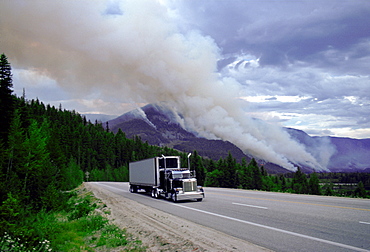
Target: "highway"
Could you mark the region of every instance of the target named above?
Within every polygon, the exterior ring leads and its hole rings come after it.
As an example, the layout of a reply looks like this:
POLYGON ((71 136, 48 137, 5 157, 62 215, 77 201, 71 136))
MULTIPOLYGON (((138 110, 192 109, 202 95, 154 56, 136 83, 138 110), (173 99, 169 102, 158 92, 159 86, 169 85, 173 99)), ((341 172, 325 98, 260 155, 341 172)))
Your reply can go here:
POLYGON ((276 251, 337 251, 370 251, 370 200, 321 196, 288 194, 247 190, 216 188, 205 188, 206 198, 201 202, 188 201, 175 203, 162 199, 152 199, 149 194, 141 193, 128 193, 128 183, 110 182, 93 182, 113 192, 143 204, 217 230, 269 249, 276 251))

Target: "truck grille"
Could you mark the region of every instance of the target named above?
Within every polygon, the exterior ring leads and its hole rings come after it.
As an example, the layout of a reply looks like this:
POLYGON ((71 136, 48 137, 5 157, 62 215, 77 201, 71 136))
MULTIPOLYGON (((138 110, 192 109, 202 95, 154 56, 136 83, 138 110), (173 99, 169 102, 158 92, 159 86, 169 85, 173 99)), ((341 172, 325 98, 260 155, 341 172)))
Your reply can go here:
POLYGON ((187 181, 185 182, 184 180, 183 185, 183 191, 186 192, 197 191, 197 182, 195 181, 187 181))

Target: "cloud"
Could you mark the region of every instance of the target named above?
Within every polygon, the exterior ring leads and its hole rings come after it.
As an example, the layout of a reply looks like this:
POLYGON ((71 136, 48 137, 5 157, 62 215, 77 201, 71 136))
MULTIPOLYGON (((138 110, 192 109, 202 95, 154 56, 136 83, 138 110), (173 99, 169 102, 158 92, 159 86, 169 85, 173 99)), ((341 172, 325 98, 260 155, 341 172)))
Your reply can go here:
MULTIPOLYGON (((341 136, 344 131, 340 127, 352 128, 352 136, 369 137, 367 134, 361 135, 359 129, 370 127, 369 121, 370 99, 368 95, 370 92, 369 75, 354 75, 346 73, 339 74, 329 72, 325 69, 311 66, 307 66, 307 64, 293 64, 283 68, 271 66, 252 66, 245 60, 246 56, 242 55, 235 58, 235 61, 223 67, 220 71, 222 75, 234 78, 244 85, 246 90, 245 95, 252 104, 249 105, 255 117, 257 112, 261 113, 257 118, 266 119, 266 114, 273 112, 278 116, 285 118, 284 125, 290 126, 294 127, 294 122, 295 118, 287 118, 285 115, 289 113, 294 115, 306 123, 304 127, 299 129, 312 132, 319 129, 324 130, 330 128, 334 135, 341 136), (318 128, 317 122, 322 121, 325 117, 332 118, 331 124, 326 124, 324 128, 318 128), (307 114, 312 115, 309 121, 305 120, 307 114), (341 126, 334 122, 342 122, 341 126), (288 99, 284 97, 292 97, 288 99)), ((347 136, 351 135, 350 131, 346 130, 347 136)), ((248 54, 247 58, 253 57, 248 54)), ((361 131, 363 134, 367 131, 361 131)))
POLYGON ((213 37, 218 45, 223 49, 224 54, 234 54, 238 52, 246 52, 261 57, 261 65, 281 65, 301 61, 310 62, 321 61, 321 54, 331 49, 340 51, 345 50, 353 51, 360 44, 368 40, 370 33, 367 25, 370 21, 369 13, 370 9, 370 4, 363 1, 328 1, 324 2, 306 1, 293 2, 289 1, 250 1, 238 0, 231 2, 223 0, 219 1, 170 1, 172 8, 176 8, 186 26, 194 27, 213 37))
MULTIPOLYGON (((12 69, 13 79, 13 83, 27 83, 28 88, 24 90, 26 97, 38 98, 45 103, 49 103, 56 100, 62 100, 68 98, 68 93, 64 91, 59 87, 57 82, 53 79, 43 74, 38 71, 35 71, 31 69, 12 69)), ((23 95, 23 89, 26 86, 14 85, 14 92, 19 95, 23 95)), ((57 106, 60 104, 56 104, 57 106)))

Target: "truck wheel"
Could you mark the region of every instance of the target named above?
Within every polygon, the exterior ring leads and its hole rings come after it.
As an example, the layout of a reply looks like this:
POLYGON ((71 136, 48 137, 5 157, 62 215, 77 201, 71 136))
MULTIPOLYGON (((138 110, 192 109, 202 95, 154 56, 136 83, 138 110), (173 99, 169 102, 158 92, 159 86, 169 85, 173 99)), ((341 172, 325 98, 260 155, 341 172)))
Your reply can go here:
POLYGON ((158 190, 156 189, 152 189, 151 194, 152 198, 156 198, 157 199, 159 197, 158 192, 158 190))
POLYGON ((171 196, 171 198, 173 202, 177 202, 177 194, 176 193, 172 193, 171 196))

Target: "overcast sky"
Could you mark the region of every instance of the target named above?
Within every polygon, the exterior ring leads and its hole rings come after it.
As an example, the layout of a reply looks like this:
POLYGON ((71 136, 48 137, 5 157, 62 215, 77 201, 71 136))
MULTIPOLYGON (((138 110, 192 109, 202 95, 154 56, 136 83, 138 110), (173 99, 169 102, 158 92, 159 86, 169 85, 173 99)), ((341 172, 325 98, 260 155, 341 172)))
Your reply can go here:
POLYGON ((220 48, 224 59, 219 60, 219 70, 222 75, 233 77, 247 88, 246 99, 252 102, 251 109, 259 118, 278 121, 287 126, 304 130, 312 135, 326 135, 370 138, 370 5, 370 1, 338 1, 334 0, 324 1, 275 1, 269 0, 255 1, 251 0, 199 1, 174 1, 173 8, 181 21, 184 30, 197 28, 204 34, 212 37, 220 48))
MULTIPOLYGON (((120 115, 140 104, 156 101, 145 95, 132 96, 135 91, 131 86, 121 90, 131 95, 113 95, 103 77, 105 73, 98 75, 100 62, 110 61, 109 77, 117 82, 116 91, 122 76, 128 76, 132 70, 127 63, 114 63, 115 55, 107 56, 110 47, 144 68, 140 60, 147 58, 153 64, 160 65, 163 60, 156 61, 155 55, 145 48, 149 44, 164 44, 158 39, 170 34, 176 34, 176 43, 164 42, 168 51, 189 51, 188 56, 194 59, 192 72, 204 71, 212 72, 227 85, 239 85, 236 99, 247 100, 243 109, 250 116, 283 126, 301 129, 311 135, 362 138, 370 138, 370 0, 327 0, 323 1, 261 0, 198 0, 143 2, 151 8, 143 7, 142 1, 49 1, 0 1, 0 53, 6 53, 13 68, 13 81, 15 93, 20 96, 25 87, 27 99, 38 98, 43 102, 84 113, 99 113, 120 115), (130 46, 139 43, 143 50, 132 48, 121 52, 117 48, 130 46), (135 16, 134 21, 124 20, 125 15, 135 16), (193 42, 196 48, 208 48, 197 52, 191 48, 193 42), (127 36, 137 36, 137 40, 128 40, 127 36), (86 37, 95 42, 84 43, 86 37), (187 41, 182 49, 181 40, 187 41), (138 59, 129 52, 136 53, 138 59), (82 64, 82 56, 87 61, 82 64), (80 72, 86 73, 82 78, 80 72)), ((170 52, 156 51, 159 57, 170 52)), ((140 88, 150 93, 150 87, 140 88)), ((202 88, 199 92, 208 93, 202 88)))

